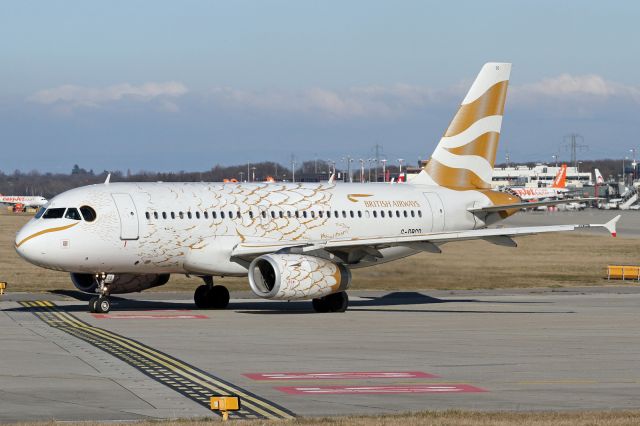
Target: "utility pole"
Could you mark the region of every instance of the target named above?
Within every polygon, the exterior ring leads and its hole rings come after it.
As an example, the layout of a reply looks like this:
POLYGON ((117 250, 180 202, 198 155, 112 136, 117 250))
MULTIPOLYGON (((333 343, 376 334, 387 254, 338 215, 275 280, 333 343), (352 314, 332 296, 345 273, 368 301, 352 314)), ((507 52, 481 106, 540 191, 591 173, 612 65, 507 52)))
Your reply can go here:
POLYGON ((364 164, 365 160, 361 159, 359 159, 360 165, 360 183, 364 183, 364 164))
POLYGON ((255 166, 251 168, 252 172, 252 179, 255 183, 255 172, 256 168, 255 166))
POLYGON ((387 160, 386 159, 382 159, 381 162, 382 162, 382 166, 383 182, 386 182, 386 164, 387 160))
POLYGON ((565 149, 570 150, 571 154, 571 162, 576 170, 578 166, 577 163, 577 152, 579 151, 588 150, 588 145, 578 143, 578 139, 584 142, 584 138, 581 135, 574 133, 564 136, 564 140, 569 142, 565 142, 565 149))
POLYGON ((247 166, 247 180, 250 181, 250 164, 248 161, 247 166))
POLYGON ((378 180, 378 169, 380 164, 381 158, 382 157, 384 156, 383 149, 382 145, 379 144, 375 144, 374 149, 374 154, 376 166, 375 171, 376 183, 378 180))
POLYGON ((294 154, 291 154, 291 158, 292 176, 292 182, 295 182, 295 158, 294 154))

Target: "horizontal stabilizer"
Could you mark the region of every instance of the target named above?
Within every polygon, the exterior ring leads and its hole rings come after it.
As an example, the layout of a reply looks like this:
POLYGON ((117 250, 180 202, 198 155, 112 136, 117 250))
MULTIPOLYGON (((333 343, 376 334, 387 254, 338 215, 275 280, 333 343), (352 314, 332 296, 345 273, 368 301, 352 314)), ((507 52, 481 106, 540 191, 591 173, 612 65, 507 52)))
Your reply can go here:
POLYGON ((497 205, 468 209, 468 211, 473 213, 488 212, 496 212, 514 209, 532 208, 542 206, 550 206, 562 204, 576 203, 580 203, 598 200, 600 198, 593 197, 589 198, 562 199, 536 202, 525 202, 509 204, 497 205))

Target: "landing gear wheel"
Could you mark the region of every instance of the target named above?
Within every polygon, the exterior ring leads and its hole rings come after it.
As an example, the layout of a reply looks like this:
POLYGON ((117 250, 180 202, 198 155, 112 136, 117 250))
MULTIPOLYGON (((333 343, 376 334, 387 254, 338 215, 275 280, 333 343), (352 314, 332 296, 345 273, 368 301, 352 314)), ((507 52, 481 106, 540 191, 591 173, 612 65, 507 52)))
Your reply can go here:
POLYGON ((227 307, 229 303, 230 297, 229 290, 225 287, 220 285, 216 285, 211 288, 208 294, 209 301, 210 305, 213 309, 223 309, 227 307))
POLYGON ((89 301, 89 311, 92 313, 96 313, 97 311, 97 305, 98 297, 93 296, 89 301))
POLYGON ((346 292, 339 292, 321 298, 313 299, 312 304, 314 310, 319 313, 334 312, 345 312, 348 307, 348 296, 346 292))
POLYGON ((202 309, 206 309, 210 308, 208 295, 210 287, 206 285, 201 285, 195 290, 194 297, 194 301, 197 308, 202 309))
POLYGON ((330 295, 326 297, 328 302, 329 306, 331 312, 344 312, 347 310, 349 302, 347 292, 341 292, 335 293, 330 295))
POLYGON ((199 309, 223 309, 227 307, 230 299, 230 295, 228 290, 226 287, 218 285, 214 286, 205 285, 198 286, 194 294, 194 302, 199 309))
POLYGON ((96 308, 96 312, 101 313, 108 313, 110 310, 110 300, 105 296, 100 296, 95 304, 96 308))

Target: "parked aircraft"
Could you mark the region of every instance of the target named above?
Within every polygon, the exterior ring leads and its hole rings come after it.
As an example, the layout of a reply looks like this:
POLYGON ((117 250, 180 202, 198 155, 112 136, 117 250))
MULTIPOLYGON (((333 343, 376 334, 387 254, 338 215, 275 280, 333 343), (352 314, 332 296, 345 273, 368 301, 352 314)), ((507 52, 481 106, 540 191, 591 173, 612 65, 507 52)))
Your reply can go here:
POLYGON ((425 168, 409 183, 336 183, 333 179, 325 183, 109 183, 79 187, 56 196, 16 235, 16 251, 29 262, 43 267, 71 273, 71 280, 80 291, 99 294, 90 301, 90 311, 105 312, 110 308, 109 294, 138 291, 165 284, 172 274, 186 274, 201 277, 205 283, 195 290, 194 299, 198 308, 225 308, 230 300, 226 287, 213 284, 213 276, 248 276, 249 286, 258 297, 281 300, 311 299, 313 307, 318 312, 341 312, 347 309, 352 268, 372 266, 422 252, 439 253, 443 243, 480 239, 499 245, 514 246, 513 236, 572 230, 589 227, 604 227, 614 235, 618 216, 605 224, 487 228, 529 205, 516 195, 491 190, 492 172, 498 145, 511 63, 487 63, 482 68, 425 168))
POLYGON ((566 187, 566 183, 567 165, 563 163, 560 169, 554 179, 551 185, 547 187, 510 187, 506 190, 516 195, 521 199, 525 201, 558 199, 561 198, 569 191, 566 187))
POLYGON ((41 196, 12 196, 4 195, 0 194, 0 203, 13 205, 20 204, 24 206, 25 208, 30 207, 41 207, 47 203, 47 199, 41 196))

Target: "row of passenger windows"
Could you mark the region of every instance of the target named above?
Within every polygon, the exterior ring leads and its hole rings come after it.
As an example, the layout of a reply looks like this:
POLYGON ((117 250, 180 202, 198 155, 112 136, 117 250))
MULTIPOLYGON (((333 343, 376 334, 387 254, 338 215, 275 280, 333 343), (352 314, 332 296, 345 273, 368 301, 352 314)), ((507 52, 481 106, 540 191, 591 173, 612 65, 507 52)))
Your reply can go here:
MULTIPOLYGON (((262 211, 258 214, 263 218, 271 217, 272 219, 283 218, 357 218, 386 218, 400 217, 409 218, 422 217, 422 212, 419 210, 370 210, 313 211, 277 211, 271 210, 270 212, 262 211)), ((223 211, 201 212, 197 211, 193 213, 191 211, 183 212, 151 212, 147 211, 145 215, 148 220, 155 219, 185 219, 183 218, 192 219, 209 219, 209 215, 213 219, 219 218, 223 219, 227 218, 232 219, 237 218, 241 218, 242 214, 230 210, 227 212, 223 211)), ((250 219, 254 219, 259 215, 250 210, 247 215, 250 219)))
POLYGON ((96 217, 96 213, 94 209, 88 206, 82 206, 79 210, 76 208, 48 208, 42 207, 35 216, 35 220, 41 218, 46 219, 58 219, 62 218, 80 221, 84 219, 85 221, 90 222, 94 221, 96 217))

